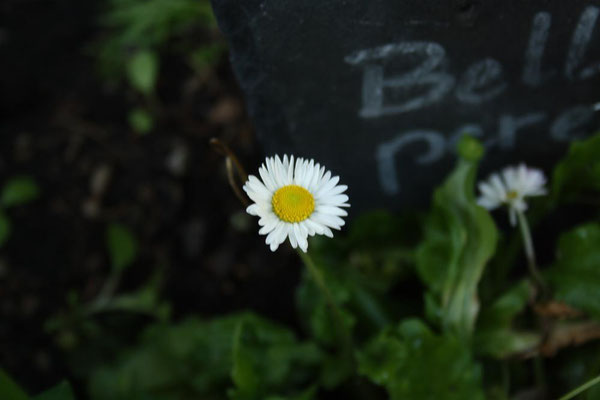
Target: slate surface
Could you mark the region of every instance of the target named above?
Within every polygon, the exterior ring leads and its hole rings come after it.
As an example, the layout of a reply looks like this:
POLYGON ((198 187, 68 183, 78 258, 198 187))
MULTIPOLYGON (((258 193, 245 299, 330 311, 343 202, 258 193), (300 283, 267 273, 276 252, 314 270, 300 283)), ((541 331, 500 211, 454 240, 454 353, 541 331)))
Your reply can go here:
POLYGON ((598 128, 597 104, 600 99, 600 1, 568 0, 491 1, 407 0, 330 1, 322 0, 211 0, 220 26, 230 43, 232 64, 245 94, 265 155, 289 153, 314 158, 341 176, 348 185, 354 211, 380 207, 421 206, 429 199, 432 187, 441 181, 453 164, 455 138, 465 131, 482 139, 488 151, 481 176, 508 163, 523 162, 547 167, 565 151, 568 142, 598 128))

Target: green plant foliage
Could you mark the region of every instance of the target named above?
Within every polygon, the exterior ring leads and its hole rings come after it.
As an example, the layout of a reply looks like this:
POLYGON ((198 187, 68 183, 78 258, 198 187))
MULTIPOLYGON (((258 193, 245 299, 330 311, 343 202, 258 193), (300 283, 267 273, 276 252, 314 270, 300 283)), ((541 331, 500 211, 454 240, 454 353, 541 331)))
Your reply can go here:
POLYGON ((231 391, 233 398, 264 398, 254 396, 263 391, 294 390, 294 384, 304 384, 310 377, 310 370, 320 357, 319 351, 314 345, 296 342, 292 333, 282 327, 249 313, 242 313, 208 321, 189 319, 177 325, 160 324, 149 327, 143 334, 138 346, 123 353, 113 365, 103 367, 97 370, 91 380, 90 392, 92 399, 109 400, 148 398, 173 400, 197 398, 224 399, 226 390, 234 382, 239 386, 231 391))
POLYGON ((33 178, 25 176, 20 177, 16 177, 9 180, 3 186, 0 196, 0 203, 3 207, 8 208, 28 203, 36 199, 39 195, 39 189, 37 184, 33 178))
POLYGON ((156 83, 159 67, 159 61, 158 56, 154 51, 146 50, 140 50, 133 55, 128 61, 127 66, 127 74, 131 86, 145 95, 149 95, 153 93, 156 83))
POLYGON ((11 222, 2 209, 0 209, 0 246, 2 246, 8 239, 10 235, 11 231, 11 222))
MULTIPOLYGON (((317 346, 311 343, 297 343, 291 332, 272 323, 262 320, 241 320, 236 327, 233 339, 233 364, 231 376, 236 388, 229 393, 231 399, 242 400, 258 400, 263 399, 273 391, 305 387, 315 375, 314 371, 321 360, 321 353, 317 346)), ((296 397, 311 399, 310 395, 315 389, 310 389, 297 392, 296 397)))
POLYGON ((431 399, 441 400, 484 399, 481 376, 481 368, 473 359, 467 346, 453 336, 436 336, 420 320, 406 320, 395 328, 386 330, 369 342, 359 356, 359 372, 377 384, 386 387, 391 400, 400 399, 431 399))
POLYGON ((474 328, 480 305, 478 300, 477 287, 487 263, 494 253, 497 239, 497 230, 491 217, 487 211, 476 205, 474 191, 477 163, 473 156, 476 152, 476 147, 471 138, 463 137, 459 149, 466 148, 470 151, 469 158, 461 158, 454 170, 441 187, 434 192, 433 207, 426 223, 424 241, 419 245, 417 253, 417 268, 423 281, 436 297, 430 297, 429 302, 436 301, 442 311, 440 315, 444 329, 456 333, 460 336, 466 338, 470 336, 474 328), (465 146, 465 140, 470 142, 465 146))
POLYGON ((554 201, 565 200, 572 200, 590 191, 600 192, 600 159, 597 154, 600 154, 600 135, 595 135, 585 140, 575 142, 570 145, 569 151, 565 158, 557 164, 554 170, 552 178, 552 197, 554 201))
POLYGON ((75 400, 75 396, 72 390, 70 385, 66 382, 62 382, 50 389, 34 397, 33 396, 33 400, 75 400))
POLYGON ((131 127, 135 132, 141 135, 146 134, 153 130, 154 124, 154 119, 152 115, 146 110, 141 108, 136 108, 129 113, 128 120, 131 127))
POLYGON ((548 277, 554 288, 556 298, 599 319, 600 316, 600 224, 594 222, 580 226, 562 235, 559 239, 556 262, 548 272, 548 277))
POLYGON ((513 324, 516 317, 524 311, 529 301, 533 296, 533 289, 528 281, 523 280, 498 298, 488 307, 483 310, 479 319, 475 339, 475 347, 478 352, 498 358, 504 358, 535 349, 541 342, 542 338, 540 333, 513 329, 513 324))
POLYGON ((126 227, 119 224, 113 223, 108 226, 106 234, 107 247, 109 252, 112 267, 115 272, 120 272, 132 264, 137 254, 138 248, 138 244, 136 239, 130 230, 126 227))
POLYGON ((29 400, 29 398, 23 390, 0 368, 0 399, 23 400, 29 400))
MULTIPOLYGON (((101 20, 102 25, 107 29, 108 33, 99 44, 95 52, 101 64, 101 68, 107 77, 117 78, 125 68, 127 55, 132 49, 139 51, 157 51, 171 39, 184 36, 196 28, 201 27, 213 29, 216 25, 210 4, 208 0, 110 0, 108 8, 101 20)), ((203 48, 202 44, 192 42, 188 47, 191 54, 203 48)))

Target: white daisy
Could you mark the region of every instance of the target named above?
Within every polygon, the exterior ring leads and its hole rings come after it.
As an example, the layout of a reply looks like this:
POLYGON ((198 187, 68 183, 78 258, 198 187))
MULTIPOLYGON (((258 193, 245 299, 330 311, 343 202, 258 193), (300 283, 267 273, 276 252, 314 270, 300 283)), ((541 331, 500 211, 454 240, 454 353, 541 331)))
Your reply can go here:
POLYGON ((546 182, 546 178, 541 170, 533 168, 529 168, 524 164, 520 164, 519 166, 507 167, 502 171, 502 177, 497 173, 492 174, 486 182, 480 182, 478 186, 482 195, 476 200, 479 205, 489 210, 494 209, 502 205, 507 205, 509 209, 509 213, 510 221, 513 226, 516 224, 516 213, 525 211, 528 207, 524 197, 545 195, 547 192, 544 186, 546 182))
POLYGON ((349 207, 347 194, 343 194, 347 189, 347 185, 338 185, 339 176, 331 177, 332 173, 313 160, 285 156, 281 160, 278 155, 266 159, 259 169, 261 180, 251 174, 242 188, 254 203, 247 208, 247 213, 260 217, 258 222, 261 227, 258 234, 267 235, 266 243, 273 252, 288 238, 293 248, 298 247, 306 253, 308 246, 307 237, 319 234, 333 237, 332 228, 339 230, 345 223, 341 217, 347 216, 347 212, 341 207, 349 207))

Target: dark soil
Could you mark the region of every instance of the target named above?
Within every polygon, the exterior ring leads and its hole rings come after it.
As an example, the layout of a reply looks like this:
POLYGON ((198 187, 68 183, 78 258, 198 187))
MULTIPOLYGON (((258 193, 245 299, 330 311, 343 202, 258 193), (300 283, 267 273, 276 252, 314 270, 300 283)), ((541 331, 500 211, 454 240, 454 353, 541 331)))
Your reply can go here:
POLYGON ((0 252, 0 365, 33 394, 70 375, 54 339, 44 331, 44 321, 66 307, 67 293, 76 292, 84 302, 95 297, 109 270, 104 234, 108 222, 120 222, 130 227, 140 241, 140 253, 134 266, 127 271, 121 290, 134 289, 150 277, 159 265, 167 268, 163 297, 171 303, 175 321, 189 314, 209 316, 240 309, 252 309, 282 322, 295 324, 293 291, 300 271, 295 257, 284 249, 272 255, 257 233, 255 220, 247 217, 227 183, 222 157, 214 152, 207 141, 214 136, 231 145, 251 172, 260 162, 260 152, 245 112, 242 96, 225 57, 207 77, 197 77, 179 58, 166 56, 163 61, 158 88, 159 118, 154 130, 143 137, 134 133, 127 122, 127 112, 136 105, 137 96, 124 85, 108 87, 97 74, 95 61, 87 46, 98 35, 97 20, 100 1, 3 0, 0 5, 0 184, 8 178, 25 173, 35 178, 42 189, 38 201, 8 211, 13 223, 13 234, 0 252))

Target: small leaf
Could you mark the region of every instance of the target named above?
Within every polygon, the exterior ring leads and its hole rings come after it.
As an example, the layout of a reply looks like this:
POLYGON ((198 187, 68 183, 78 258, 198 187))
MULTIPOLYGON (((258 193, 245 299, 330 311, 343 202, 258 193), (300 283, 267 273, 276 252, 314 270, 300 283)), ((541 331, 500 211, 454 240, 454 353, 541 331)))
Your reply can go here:
POLYGON ((0 196, 0 203, 6 208, 24 204, 35 200, 39 195, 39 189, 35 181, 30 177, 25 176, 21 177, 18 177, 11 179, 5 183, 0 196))
POLYGON ((75 400, 75 397, 71 387, 68 382, 64 381, 54 387, 34 397, 33 400, 75 400))
POLYGON ((10 235, 12 226, 10 220, 0 208, 0 246, 2 246, 8 239, 10 235))
POLYGON ((552 197, 555 201, 569 199, 582 194, 588 191, 600 192, 600 160, 598 156, 600 153, 600 133, 585 140, 573 142, 570 146, 568 153, 561 162, 557 164, 553 172, 552 180, 552 197))
POLYGON ((562 235, 559 240, 557 259, 555 263, 547 273, 550 280, 555 290, 555 298, 573 307, 585 312, 600 320, 600 223, 589 223, 578 227, 562 235))
POLYGON ((113 223, 108 226, 106 239, 113 269, 117 272, 121 272, 133 262, 137 254, 138 245, 137 241, 129 229, 122 225, 113 223))
POLYGON ((27 396, 23 390, 0 368, 0 399, 21 400, 29 400, 29 396, 27 396))
POLYGON ((136 89, 146 95, 151 94, 155 88, 159 65, 159 60, 157 54, 153 51, 143 50, 135 53, 128 63, 127 68, 128 77, 131 85, 136 89))
POLYGON ((129 113, 128 120, 131 127, 135 132, 141 135, 147 134, 153 129, 154 123, 154 119, 152 115, 147 111, 141 108, 136 108, 129 113))

